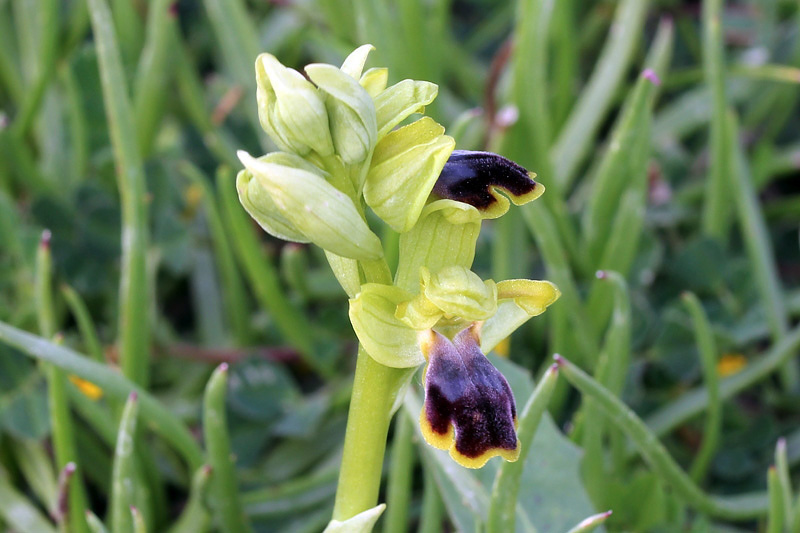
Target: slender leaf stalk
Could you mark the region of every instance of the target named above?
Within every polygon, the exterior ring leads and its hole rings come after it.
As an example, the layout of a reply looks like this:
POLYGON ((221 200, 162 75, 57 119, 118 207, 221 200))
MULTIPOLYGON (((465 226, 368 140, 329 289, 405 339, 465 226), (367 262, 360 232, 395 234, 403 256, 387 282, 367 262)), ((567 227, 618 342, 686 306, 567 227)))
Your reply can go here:
POLYGON ((86 515, 86 519, 90 529, 91 533, 109 533, 102 521, 91 511, 87 510, 86 515))
POLYGON ((110 11, 105 0, 87 0, 89 4, 93 31, 98 53, 98 63, 101 77, 103 96, 116 165, 119 191, 122 205, 122 250, 119 310, 119 351, 122 369, 125 375, 136 383, 147 386, 149 371, 149 340, 150 332, 147 301, 150 294, 146 263, 146 253, 148 244, 147 205, 145 178, 129 96, 110 11))
POLYGON ((209 480, 213 474, 211 465, 204 465, 197 470, 193 475, 191 487, 188 501, 176 523, 170 528, 169 533, 204 533, 210 530, 212 519, 210 511, 205 501, 207 496, 209 485, 209 480))
POLYGON ((408 531, 409 514, 413 476, 415 447, 412 440, 414 431, 411 419, 403 413, 396 419, 389 471, 389 475, 386 495, 387 507, 383 529, 384 533, 404 533, 408 531))
MULTIPOLYGON (((66 390, 67 380, 64 371, 51 364, 45 364, 44 368, 48 386, 48 403, 51 417, 54 453, 56 461, 56 468, 60 471, 69 464, 73 464, 78 460, 73 422, 66 390)), ((47 338, 52 338, 55 334, 55 315, 52 291, 52 258, 50 250, 50 232, 45 230, 38 248, 36 264, 36 306, 40 332, 47 338)), ((65 491, 68 504, 66 514, 70 532, 84 532, 88 529, 84 518, 87 498, 80 476, 71 476, 65 491)))
POLYGON ((120 401, 124 401, 131 392, 136 391, 139 399, 140 414, 147 423, 147 427, 159 434, 177 450, 193 470, 200 467, 203 463, 202 453, 194 437, 184 423, 152 396, 116 371, 106 365, 98 363, 67 348, 53 343, 0 321, 0 341, 18 349, 27 355, 41 361, 51 363, 69 373, 96 384, 109 396, 120 401))
POLYGON ((203 429, 209 460, 213 473, 210 486, 212 492, 215 515, 223 530, 230 533, 245 533, 251 531, 239 497, 234 458, 232 452, 225 411, 225 403, 228 374, 228 365, 224 363, 214 371, 209 381, 204 394, 203 429))
POLYGON ((552 154, 556 173, 555 177, 561 186, 565 187, 572 183, 583 159, 588 152, 596 134, 610 107, 617 89, 622 80, 632 58, 644 23, 648 2, 644 0, 625 0, 618 4, 614 19, 611 23, 611 31, 590 79, 553 145, 552 154))
MULTIPOLYGON (((731 113, 727 117, 726 142, 730 145, 733 155, 733 187, 729 187, 733 194, 740 226, 742 230, 747 251, 760 294, 773 341, 776 342, 785 337, 789 329, 789 323, 784 300, 784 292, 782 288, 774 253, 766 223, 762 214, 750 171, 742 149, 738 142, 738 124, 735 116, 731 113)), ((793 391, 800 391, 800 369, 795 361, 790 360, 781 366, 781 376, 784 386, 793 391)))
POLYGON ((782 533, 784 524, 784 511, 782 494, 779 477, 774 465, 769 467, 767 476, 769 500, 769 507, 767 521, 766 533, 782 533))
POLYGON ((672 487, 676 494, 689 506, 712 516, 728 520, 747 520, 766 514, 768 507, 768 499, 766 494, 748 494, 737 496, 716 496, 705 494, 675 462, 653 432, 618 398, 588 375, 567 360, 557 356, 557 361, 565 378, 585 396, 590 398, 601 408, 611 421, 627 434, 644 458, 661 478, 672 487))
POLYGON ((793 517, 793 499, 791 481, 787 455, 786 438, 780 438, 777 443, 775 453, 775 467, 780 495, 781 500, 781 507, 784 513, 783 522, 786 528, 792 523, 793 517))
POLYGON ((700 483, 705 477, 719 443, 721 428, 721 404, 719 390, 719 380, 717 372, 717 361, 718 353, 711 326, 699 300, 694 294, 687 292, 682 295, 682 299, 691 316, 694 327, 695 338, 701 361, 701 365, 708 394, 709 401, 702 443, 690 468, 690 476, 696 483, 700 483))
POLYGON ((727 238, 730 220, 730 184, 728 180, 731 147, 728 143, 729 138, 726 134, 726 113, 727 105, 725 83, 725 56, 723 39, 722 18, 723 0, 704 0, 702 8, 703 56, 703 64, 705 80, 711 91, 712 109, 709 138, 710 156, 709 178, 706 182, 705 202, 702 215, 702 227, 705 234, 723 241, 727 238))
POLYGON ((98 337, 95 325, 83 300, 77 292, 71 287, 67 285, 62 285, 61 292, 70 310, 76 321, 87 352, 96 361, 100 363, 105 363, 105 357, 102 346, 98 337))
POLYGON ((15 530, 22 532, 51 533, 56 533, 56 530, 48 519, 42 515, 39 509, 22 494, 17 491, 11 483, 5 470, 0 469, 0 518, 9 526, 15 530))
POLYGON ((536 430, 555 387, 558 375, 558 365, 552 365, 544 374, 526 403, 519 420, 518 437, 520 444, 520 455, 518 460, 514 462, 503 462, 495 478, 492 490, 487 525, 487 533, 501 533, 515 530, 516 511, 519 490, 526 458, 531 449, 536 430))
POLYGON ((137 394, 133 391, 129 396, 122 413, 115 448, 112 477, 112 490, 110 507, 111 525, 113 533, 134 533, 134 526, 130 508, 135 505, 137 484, 135 452, 136 428, 139 404, 137 394))
POLYGON ((423 481, 423 498, 419 528, 417 533, 441 533, 445 509, 435 480, 432 473, 425 470, 423 481))
POLYGON ((169 59, 171 56, 169 47, 175 27, 176 16, 173 12, 174 7, 171 0, 157 0, 149 3, 145 40, 138 66, 134 89, 134 105, 136 122, 137 142, 143 157, 147 156, 151 150, 156 136, 158 124, 163 114, 163 105, 168 92, 165 88, 170 81, 169 59))

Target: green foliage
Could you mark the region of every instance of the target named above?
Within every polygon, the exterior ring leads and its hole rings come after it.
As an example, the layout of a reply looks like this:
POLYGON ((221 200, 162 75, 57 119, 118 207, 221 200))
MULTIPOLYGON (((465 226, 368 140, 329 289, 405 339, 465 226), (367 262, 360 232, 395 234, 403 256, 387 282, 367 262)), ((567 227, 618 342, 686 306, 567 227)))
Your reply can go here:
MULTIPOLYGON (((516 531, 739 531, 800 532, 800 371, 800 281, 798 164, 800 151, 800 8, 796 2, 621 0, 430 1, 169 2, 10 0, 0 3, 0 530, 48 532, 109 531, 252 531, 321 532, 331 520, 341 461, 348 400, 360 381, 381 380, 409 388, 384 462, 383 449, 368 454, 369 469, 391 464, 380 483, 388 509, 374 508, 350 524, 392 531, 504 531, 512 513, 516 531), (355 338, 345 309, 367 279, 418 292, 420 265, 467 264, 480 280, 537 277, 557 284, 562 297, 496 351, 508 350, 510 360, 490 356, 514 389, 523 433, 522 409, 557 352, 565 358, 540 423, 517 464, 491 460, 482 470, 466 471, 417 435, 421 376, 368 363, 355 374, 355 338), (393 269, 270 237, 253 223, 236 200, 237 147, 257 155, 276 149, 261 124, 298 119, 290 107, 318 92, 312 81, 326 92, 307 120, 317 129, 281 132, 290 148, 331 147, 359 162, 374 148, 379 167, 349 179, 360 188, 346 208, 359 231, 337 226, 319 237, 319 220, 292 211, 290 224, 348 256, 364 242, 393 269), (429 203, 418 185, 433 176, 417 159, 449 153, 450 135, 459 149, 495 151, 526 167, 547 190, 540 200, 490 222, 456 202, 429 203), (350 51, 368 42, 376 46, 365 67, 363 49, 340 70, 317 65, 287 90, 252 67, 261 52, 298 71, 309 62, 340 65, 350 51), (424 109, 445 131, 424 122, 401 130, 424 109), (354 101, 344 95, 360 77, 363 89, 354 101), (45 228, 53 234, 46 255, 38 242, 45 228)), ((483 329, 492 346, 529 316, 520 306, 500 305, 483 329)), ((388 411, 403 402, 368 391, 356 400, 388 411)), ((391 420, 378 415, 360 421, 387 433, 391 420)), ((430 302, 420 297, 413 310, 420 321, 430 302)), ((323 188, 327 177, 299 175, 323 188)), ((282 173, 270 183, 296 178, 282 173)))

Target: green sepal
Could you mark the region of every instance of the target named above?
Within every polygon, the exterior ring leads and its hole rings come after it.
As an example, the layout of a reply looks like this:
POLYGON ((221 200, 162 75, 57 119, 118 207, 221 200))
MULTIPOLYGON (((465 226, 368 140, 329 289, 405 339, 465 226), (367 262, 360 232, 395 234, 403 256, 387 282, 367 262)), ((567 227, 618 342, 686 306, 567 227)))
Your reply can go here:
POLYGON ((360 85, 364 88, 371 97, 374 98, 386 88, 388 81, 388 68, 371 68, 362 75, 359 81, 360 85))
POLYGON ((379 141, 374 151, 370 169, 364 187, 364 197, 368 205, 394 230, 401 233, 408 231, 414 226, 439 175, 455 145, 455 141, 444 133, 444 128, 428 117, 424 117, 416 122, 391 132, 379 141))
POLYGON ((350 198, 326 181, 324 172, 296 155, 277 152, 256 159, 243 151, 238 151, 238 157, 270 197, 278 213, 292 224, 294 228, 309 241, 340 256, 361 260, 376 260, 383 256, 380 239, 369 229, 350 198))
POLYGON ((251 172, 243 168, 237 175, 236 184, 238 195, 240 202, 247 212, 266 232, 275 237, 283 240, 302 243, 310 242, 308 238, 302 233, 288 220, 280 212, 265 188, 260 185, 251 172))
POLYGON ((349 301, 349 317, 354 330, 359 340, 369 355, 378 362, 389 367, 404 368, 418 366, 425 361, 418 343, 417 332, 394 316, 398 305, 411 299, 412 294, 395 286, 372 283, 361 285, 361 290, 357 296, 349 301))
POLYGON ((335 520, 331 520, 323 532, 324 533, 369 533, 373 530, 374 526, 386 507, 384 503, 362 512, 349 519, 343 521, 335 520))
POLYGON ((431 271, 436 272, 448 266, 458 266, 470 268, 474 258, 476 245, 482 218, 481 213, 475 208, 467 204, 451 200, 437 200, 425 206, 415 226, 409 231, 400 235, 399 250, 399 259, 396 277, 396 285, 415 293, 418 288, 420 267, 425 266, 431 271))
POLYGON ((374 102, 370 96, 357 80, 332 65, 322 64, 310 64, 304 68, 310 79, 327 95, 325 102, 330 122, 334 148, 337 154, 348 164, 360 163, 368 157, 377 140, 377 128, 374 102))
POLYGON ((257 98, 260 123, 276 144, 284 151, 305 155, 313 150, 324 156, 331 155, 334 149, 329 127, 328 114, 322 94, 301 73, 283 66, 272 54, 260 54, 256 61, 257 98))
POLYGON ((497 284, 498 298, 498 308, 496 313, 485 321, 481 329, 481 350, 487 353, 529 319, 542 313, 559 298, 560 292, 554 284, 548 281, 517 279, 501 281, 497 284))
POLYGON ((436 97, 438 93, 438 85, 429 82, 407 79, 387 88, 375 96, 375 105, 379 138, 385 135, 401 122, 412 114, 422 112, 425 106, 431 103, 436 97))
POLYGON ((352 52, 348 56, 343 63, 340 70, 356 80, 360 79, 369 53, 375 49, 371 44, 366 44, 357 48, 352 52))

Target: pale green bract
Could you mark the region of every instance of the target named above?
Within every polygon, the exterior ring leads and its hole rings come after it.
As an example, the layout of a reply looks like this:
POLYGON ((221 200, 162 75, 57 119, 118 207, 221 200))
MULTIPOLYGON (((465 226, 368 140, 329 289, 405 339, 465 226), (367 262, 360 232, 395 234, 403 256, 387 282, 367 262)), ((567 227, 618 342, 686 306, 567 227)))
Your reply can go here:
POLYGON ((387 504, 379 504, 377 506, 362 512, 345 521, 333 520, 327 526, 323 533, 367 533, 371 532, 375 524, 385 509, 387 504))

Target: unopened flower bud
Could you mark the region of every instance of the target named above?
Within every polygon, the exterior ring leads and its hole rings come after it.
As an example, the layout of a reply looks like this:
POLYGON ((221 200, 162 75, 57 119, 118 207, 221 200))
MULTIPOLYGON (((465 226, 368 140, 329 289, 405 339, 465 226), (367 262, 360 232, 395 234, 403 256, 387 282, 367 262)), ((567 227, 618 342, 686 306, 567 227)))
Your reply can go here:
POLYGON ((300 73, 284 66, 271 54, 261 54, 256 61, 257 95, 260 122, 264 129, 282 150, 304 155, 312 149, 324 157, 333 153, 333 145, 329 128, 328 115, 324 102, 324 95, 300 73))
MULTIPOLYGON (((296 155, 283 153, 271 153, 257 160, 242 150, 237 153, 244 166, 270 198, 272 205, 266 202, 256 207, 250 205, 249 212, 273 212, 289 222, 294 230, 300 233, 309 241, 340 256, 363 260, 375 260, 382 257, 382 247, 379 239, 368 227, 350 198, 326 181, 324 172, 296 155)), ((250 191, 252 184, 247 181, 248 201, 254 202, 263 197, 250 191)))

